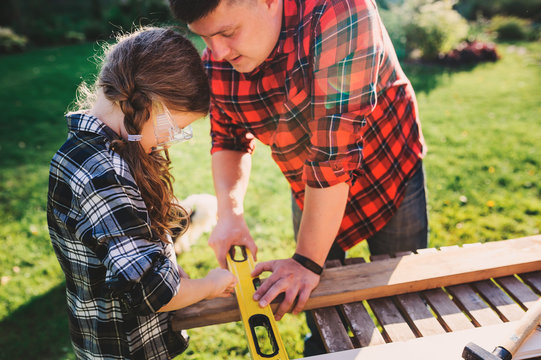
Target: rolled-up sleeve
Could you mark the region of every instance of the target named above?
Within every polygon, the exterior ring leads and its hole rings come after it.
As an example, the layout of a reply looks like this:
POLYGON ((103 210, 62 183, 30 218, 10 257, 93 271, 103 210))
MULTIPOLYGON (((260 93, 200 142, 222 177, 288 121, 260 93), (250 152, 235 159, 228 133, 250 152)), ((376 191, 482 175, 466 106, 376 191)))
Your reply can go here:
POLYGON ((255 137, 243 127, 233 120, 220 106, 220 101, 224 101, 223 94, 227 93, 230 86, 232 86, 231 73, 227 71, 225 76, 222 67, 229 66, 228 64, 213 62, 211 52, 208 48, 203 51, 202 60, 209 78, 212 92, 210 107, 210 114, 211 128, 210 132, 212 143, 211 154, 223 150, 231 150, 252 153, 255 147, 255 137))
POLYGON ((253 153, 255 146, 255 140, 254 136, 241 126, 235 124, 230 117, 221 110, 215 101, 211 101, 210 120, 211 118, 211 135, 212 143, 211 154, 223 150, 230 150, 253 153))
POLYGON ((367 8, 359 8, 359 4, 347 1, 330 1, 317 22, 315 39, 313 46, 313 58, 314 74, 312 86, 312 117, 309 121, 311 148, 310 156, 305 163, 303 171, 303 181, 310 187, 327 187, 343 182, 349 182, 351 178, 351 171, 361 168, 363 146, 362 127, 366 124, 365 116, 373 111, 377 102, 377 88, 379 67, 382 58, 383 40, 376 8, 367 0, 367 8))
POLYGON ((177 294, 180 284, 180 276, 177 265, 166 256, 165 244, 158 240, 154 242, 146 208, 138 190, 134 184, 111 171, 100 176, 92 178, 85 186, 80 201, 82 214, 77 233, 84 244, 90 248, 106 269, 106 280, 104 295, 119 299, 124 311, 140 315, 154 313, 167 303, 177 294))

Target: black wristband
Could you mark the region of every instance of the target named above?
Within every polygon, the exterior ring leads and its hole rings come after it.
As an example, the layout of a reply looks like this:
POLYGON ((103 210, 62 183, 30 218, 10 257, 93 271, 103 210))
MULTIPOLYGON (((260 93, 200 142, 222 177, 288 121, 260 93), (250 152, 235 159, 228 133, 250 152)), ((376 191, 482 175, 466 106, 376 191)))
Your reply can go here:
POLYGON ((297 253, 295 253, 292 257, 292 259, 296 261, 301 265, 307 269, 320 276, 323 271, 323 268, 319 265, 310 259, 297 253))

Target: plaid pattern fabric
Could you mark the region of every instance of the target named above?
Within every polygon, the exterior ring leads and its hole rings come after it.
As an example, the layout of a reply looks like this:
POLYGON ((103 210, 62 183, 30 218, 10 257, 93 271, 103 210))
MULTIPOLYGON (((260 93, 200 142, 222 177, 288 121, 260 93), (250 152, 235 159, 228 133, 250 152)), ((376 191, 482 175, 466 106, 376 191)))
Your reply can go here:
POLYGON ((47 213, 50 236, 54 250, 65 275, 71 339, 77 359, 168 359, 186 349, 187 341, 180 335, 169 330, 169 313, 155 313, 177 293, 180 285, 180 277, 172 244, 166 244, 153 238, 150 227, 150 220, 139 190, 125 161, 116 153, 109 149, 111 141, 119 137, 95 117, 83 114, 72 114, 67 116, 69 133, 67 140, 51 160, 47 213))
POLYGON ((423 156, 424 143, 418 118, 414 91, 400 66, 390 39, 381 21, 374 0, 284 0, 284 13, 281 32, 277 46, 266 61, 251 73, 238 73, 225 61, 215 61, 209 48, 204 51, 203 58, 210 77, 212 90, 211 119, 212 153, 225 149, 253 152, 256 138, 271 148, 273 158, 289 182, 296 199, 302 210, 305 185, 322 188, 346 181, 350 186, 349 197, 343 220, 336 240, 346 250, 381 229, 394 214, 403 198, 407 179, 419 165, 423 156))

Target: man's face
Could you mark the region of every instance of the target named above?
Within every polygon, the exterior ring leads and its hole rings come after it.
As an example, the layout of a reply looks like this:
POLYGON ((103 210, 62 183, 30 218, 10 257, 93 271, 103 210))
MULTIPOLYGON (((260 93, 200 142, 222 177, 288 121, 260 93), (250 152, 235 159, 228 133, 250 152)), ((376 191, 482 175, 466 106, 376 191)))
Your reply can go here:
POLYGON ((282 17, 282 0, 242 0, 231 3, 227 0, 222 0, 216 9, 204 17, 189 24, 190 30, 202 37, 215 59, 228 61, 237 71, 244 73, 251 72, 266 60, 276 45, 280 33, 282 17))

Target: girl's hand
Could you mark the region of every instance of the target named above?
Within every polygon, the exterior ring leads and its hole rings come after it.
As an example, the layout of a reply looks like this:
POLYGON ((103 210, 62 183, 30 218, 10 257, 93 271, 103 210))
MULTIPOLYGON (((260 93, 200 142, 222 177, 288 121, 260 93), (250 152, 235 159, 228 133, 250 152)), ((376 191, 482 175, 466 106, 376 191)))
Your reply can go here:
POLYGON ((231 295, 234 290, 234 286, 237 284, 238 280, 229 270, 221 269, 214 269, 209 272, 205 278, 210 284, 210 288, 211 290, 207 298, 208 299, 219 297, 227 297, 231 295))

